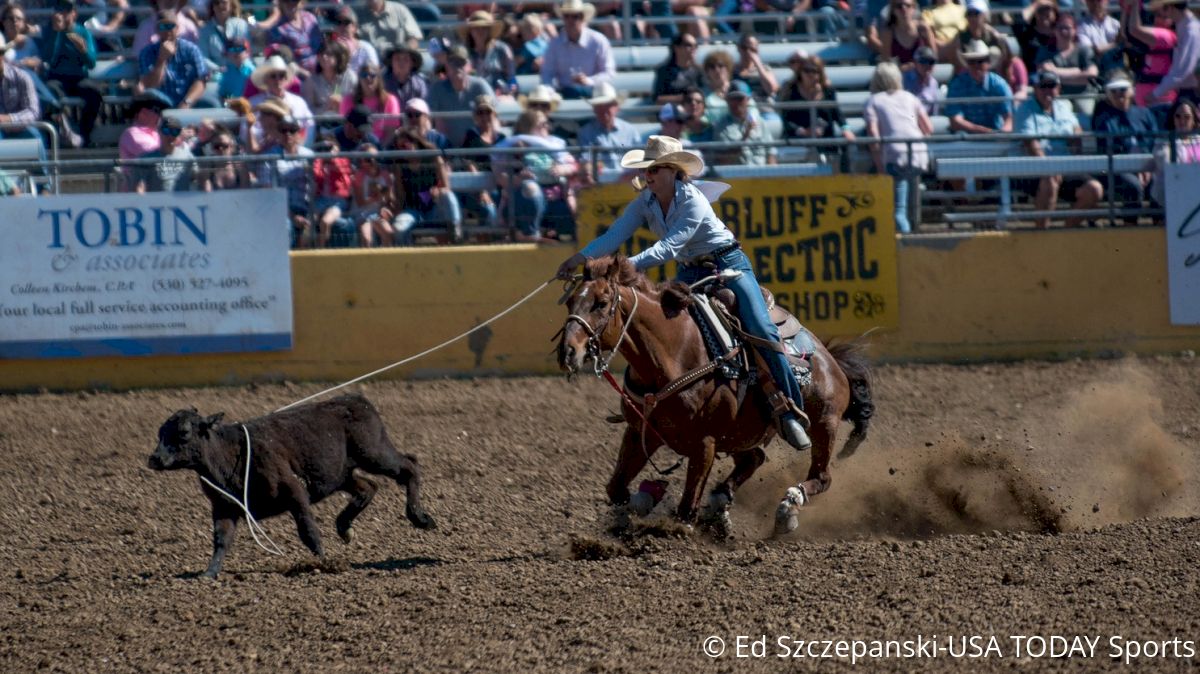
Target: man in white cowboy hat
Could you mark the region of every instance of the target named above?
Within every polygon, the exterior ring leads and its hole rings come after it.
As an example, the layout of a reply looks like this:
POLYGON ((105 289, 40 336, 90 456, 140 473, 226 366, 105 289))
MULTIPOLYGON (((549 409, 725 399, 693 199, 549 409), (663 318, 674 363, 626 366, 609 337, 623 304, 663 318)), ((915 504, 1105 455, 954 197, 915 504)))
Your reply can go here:
POLYGON ((476 99, 480 96, 490 96, 492 92, 491 88, 485 80, 472 74, 472 67, 469 56, 463 46, 454 46, 446 57, 446 78, 430 84, 428 103, 433 115, 437 129, 446 136, 453 148, 462 147, 467 132, 472 126, 471 113, 476 99))
POLYGON ((1170 69, 1148 99, 1146 103, 1165 102, 1170 91, 1176 91, 1180 97, 1189 99, 1195 102, 1200 101, 1196 71, 1200 63, 1200 21, 1188 8, 1188 4, 1183 0, 1154 0, 1147 5, 1147 10, 1154 11, 1162 9, 1164 15, 1173 22, 1177 38, 1176 46, 1174 47, 1170 69))
POLYGON ((157 12, 156 35, 158 40, 149 44, 140 51, 139 58, 140 90, 157 89, 166 95, 176 108, 202 107, 206 108, 219 107, 219 101, 205 93, 209 71, 206 62, 199 48, 192 42, 180 39, 178 16, 174 9, 164 9, 157 12))
POLYGON ((313 115, 306 101, 301 97, 287 90, 294 75, 294 69, 279 54, 273 54, 251 73, 251 82, 262 91, 249 99, 251 104, 256 107, 268 99, 280 99, 288 108, 292 117, 300 123, 306 139, 310 138, 313 125, 313 115))
MULTIPOLYGON (((674 260, 680 263, 677 279, 688 284, 715 273, 699 261, 705 260, 715 265, 716 271, 733 270, 742 274, 726 283, 738 299, 737 311, 744 331, 761 339, 778 343, 778 331, 771 320, 751 264, 732 232, 716 215, 711 204, 721 190, 708 194, 690 180, 704 171, 704 162, 698 154, 685 150, 678 139, 662 136, 650 136, 643 149, 630 150, 619 163, 623 168, 640 170, 639 182, 643 187, 608 230, 561 264, 556 275, 560 278, 571 278, 578 266, 588 260, 614 253, 644 225, 660 240, 630 259, 639 272, 674 260)), ((770 396, 783 438, 797 450, 808 450, 812 446, 804 427, 802 390, 783 353, 759 347, 778 392, 770 396)))
POLYGON ((561 97, 553 87, 545 84, 538 84, 528 95, 521 98, 521 104, 524 109, 537 109, 549 114, 557 109, 561 101, 561 97))
POLYGON ((595 13, 595 7, 590 3, 579 0, 564 0, 554 9, 563 22, 563 28, 559 35, 552 40, 544 56, 540 74, 542 83, 555 87, 565 99, 589 98, 599 83, 610 81, 616 74, 615 60, 609 40, 601 33, 586 26, 595 13))
POLYGON ((601 165, 608 169, 617 169, 620 158, 626 149, 636 147, 642 143, 642 139, 635 126, 618 117, 620 102, 619 97, 613 85, 607 82, 602 82, 595 87, 593 97, 587 100, 593 110, 594 118, 582 126, 577 134, 579 146, 606 148, 596 153, 601 165))
POLYGON ((358 11, 358 29, 361 37, 383 53, 402 47, 417 49, 424 38, 423 32, 411 11, 403 4, 394 0, 368 0, 358 11))
POLYGON ((973 40, 963 51, 961 56, 968 69, 954 77, 949 84, 947 98, 952 100, 945 106, 945 114, 949 117, 951 130, 982 134, 1002 132, 1011 132, 1013 123, 1012 90, 1002 77, 992 71, 993 58, 997 55, 981 40, 973 40), (1001 99, 987 102, 971 103, 961 99, 982 98, 1001 99))

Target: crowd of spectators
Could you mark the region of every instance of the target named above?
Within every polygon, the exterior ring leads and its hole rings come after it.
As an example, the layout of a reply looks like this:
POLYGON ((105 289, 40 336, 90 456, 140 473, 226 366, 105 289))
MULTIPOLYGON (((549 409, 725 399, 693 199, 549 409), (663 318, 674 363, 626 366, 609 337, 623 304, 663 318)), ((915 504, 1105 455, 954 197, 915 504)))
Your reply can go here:
MULTIPOLYGON (((726 149, 705 150, 710 164, 773 164, 780 160, 776 140, 855 140, 821 57, 799 46, 787 60, 793 76, 781 82, 760 55, 760 24, 745 17, 764 12, 795 14, 787 26, 811 36, 803 15, 817 11, 816 31, 833 36, 855 21, 879 62, 863 117, 867 136, 894 141, 873 147, 874 169, 897 177, 897 226, 909 231, 907 186, 929 167, 928 152, 918 140, 932 133, 931 117, 944 114, 951 130, 974 134, 1023 133, 1054 137, 1023 144, 1030 156, 1064 154, 1080 145, 1062 138, 1093 130, 1101 151, 1196 158, 1190 137, 1166 148, 1161 131, 1194 129, 1197 91, 1200 21, 1181 1, 1086 0, 1086 8, 1060 8, 1054 0, 1035 0, 994 26, 987 0, 872 0, 851 5, 841 0, 722 0, 718 3, 635 1, 634 35, 623 35, 616 4, 567 0, 523 10, 496 4, 460 4, 454 16, 441 16, 433 4, 366 0, 309 10, 305 0, 279 0, 257 15, 244 11, 238 0, 149 0, 151 14, 133 11, 126 0, 31 0, 6 4, 0 12, 4 58, 0 66, 0 135, 34 134, 17 125, 40 119, 52 122, 66 145, 92 145, 104 92, 87 76, 97 62, 97 45, 118 45, 121 27, 136 27, 130 59, 137 63, 129 123, 119 141, 119 156, 129 162, 122 174, 126 190, 209 190, 279 185, 288 191, 289 219, 297 246, 323 246, 341 240, 366 245, 405 245, 419 228, 442 228, 452 240, 462 238, 464 220, 513 230, 524 241, 573 235, 577 188, 621 176, 620 153, 643 142, 644 134, 621 115, 625 95, 616 89, 612 39, 646 37, 665 39, 668 57, 654 70, 649 102, 659 106, 657 132, 691 143, 722 142, 726 149), (164 110, 219 107, 235 111, 235 122, 184 127, 164 121, 164 110), (452 171, 492 172, 495 190, 451 190, 452 171), (593 116, 576 126, 555 118, 556 107, 566 98, 587 101, 593 116), (719 49, 698 60, 697 49, 707 41, 736 39, 736 58, 719 49), (524 111, 511 129, 503 127, 496 109, 517 103, 524 111), (416 18, 458 21, 457 27, 426 35, 416 18), (570 145, 599 147, 595 166, 564 151, 570 145), (275 155, 271 160, 196 162, 196 157, 275 155), (27 21, 26 6, 52 10, 43 26, 27 21), (516 76, 537 73, 541 85, 521 93, 516 76), (364 155, 396 150, 421 152, 401 161, 364 155), (934 75, 938 63, 948 63, 954 74, 944 87, 934 75), (101 11, 83 21, 76 2, 101 11), (662 23, 672 13, 696 20, 662 23), (462 148, 479 152, 440 154, 462 148)), ((1042 178, 1031 191, 1038 210, 1054 210, 1059 194, 1083 209, 1104 198, 1102 182, 1092 175, 1042 178)), ((1160 194, 1153 173, 1121 175, 1112 197, 1133 208, 1160 194)), ((850 165, 850 152, 812 145, 804 159, 850 165)))

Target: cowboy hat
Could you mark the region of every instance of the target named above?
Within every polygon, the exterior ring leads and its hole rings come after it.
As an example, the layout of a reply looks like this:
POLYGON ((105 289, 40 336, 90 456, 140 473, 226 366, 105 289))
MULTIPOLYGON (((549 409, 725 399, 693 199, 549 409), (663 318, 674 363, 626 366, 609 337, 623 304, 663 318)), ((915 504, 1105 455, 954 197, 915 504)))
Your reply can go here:
POLYGON ((596 10, 594 4, 581 0, 563 0, 563 2, 555 7, 555 14, 561 18, 565 14, 582 14, 585 22, 590 22, 594 18, 596 10))
POLYGON ((271 97, 266 99, 259 104, 255 109, 260 114, 268 113, 282 118, 290 114, 290 110, 284 102, 280 99, 271 97))
POLYGON ((644 169, 661 165, 672 165, 682 170, 689 176, 695 176, 701 174, 704 170, 704 161, 698 154, 684 150, 681 140, 667 136, 657 135, 652 135, 647 138, 646 148, 631 150, 625 153, 620 162, 621 168, 634 169, 644 169))
POLYGON ((594 106, 615 103, 619 101, 618 93, 611 83, 605 82, 600 82, 594 88, 592 97, 587 99, 588 104, 594 106))
POLYGON ((545 103, 550 105, 551 111, 555 111, 561 101, 561 97, 553 87, 545 84, 538 84, 532 92, 522 98, 521 103, 523 108, 527 108, 530 103, 545 103))
POLYGON ((275 54, 266 59, 262 64, 255 68, 250 78, 252 82, 258 89, 263 90, 267 89, 266 78, 270 73, 283 72, 287 75, 289 82, 294 75, 293 67, 284 60, 282 56, 275 54))
POLYGON ((498 38, 504 32, 504 23, 496 20, 492 14, 485 10, 477 10, 470 15, 464 24, 458 27, 457 30, 461 41, 466 42, 471 29, 479 27, 484 27, 490 29, 492 39, 498 38))
POLYGON ((964 60, 969 60, 994 59, 999 51, 989 46, 981 40, 971 40, 963 51, 961 55, 964 60))
POLYGON ((421 72, 424 63, 424 58, 422 53, 418 50, 405 45, 400 45, 388 51, 384 62, 390 66, 393 58, 396 54, 407 54, 413 63, 412 70, 415 73, 421 72))

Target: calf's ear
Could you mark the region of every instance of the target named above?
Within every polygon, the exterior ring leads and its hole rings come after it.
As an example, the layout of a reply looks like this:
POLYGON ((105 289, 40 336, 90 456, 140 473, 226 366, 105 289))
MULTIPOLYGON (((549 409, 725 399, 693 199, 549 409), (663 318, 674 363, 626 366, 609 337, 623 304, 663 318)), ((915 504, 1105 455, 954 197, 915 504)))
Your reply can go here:
POLYGON ((201 422, 199 430, 201 434, 207 435, 212 428, 218 425, 224 416, 224 413, 218 413, 208 417, 201 422))

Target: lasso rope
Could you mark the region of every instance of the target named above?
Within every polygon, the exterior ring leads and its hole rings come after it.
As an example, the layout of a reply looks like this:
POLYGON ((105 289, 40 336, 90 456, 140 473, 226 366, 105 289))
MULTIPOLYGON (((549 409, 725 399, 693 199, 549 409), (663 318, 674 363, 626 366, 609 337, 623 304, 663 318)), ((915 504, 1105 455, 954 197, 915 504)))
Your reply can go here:
POLYGON ((269 536, 263 528, 251 514, 248 501, 249 483, 252 454, 250 436, 245 424, 240 424, 246 438, 246 465, 243 486, 243 498, 240 500, 202 475, 199 477, 202 481, 239 506, 245 514, 250 532, 256 544, 265 551, 271 554, 283 556, 284 552, 269 536), (270 546, 266 545, 260 539, 260 535, 270 546))
POLYGON ((463 333, 415 355, 376 370, 304 398, 276 410, 276 412, 281 412, 329 393, 380 374, 396 367, 406 364, 447 346, 468 336, 506 315, 530 299, 550 284, 555 279, 551 279, 544 282, 528 294, 506 309, 478 325, 463 333))

